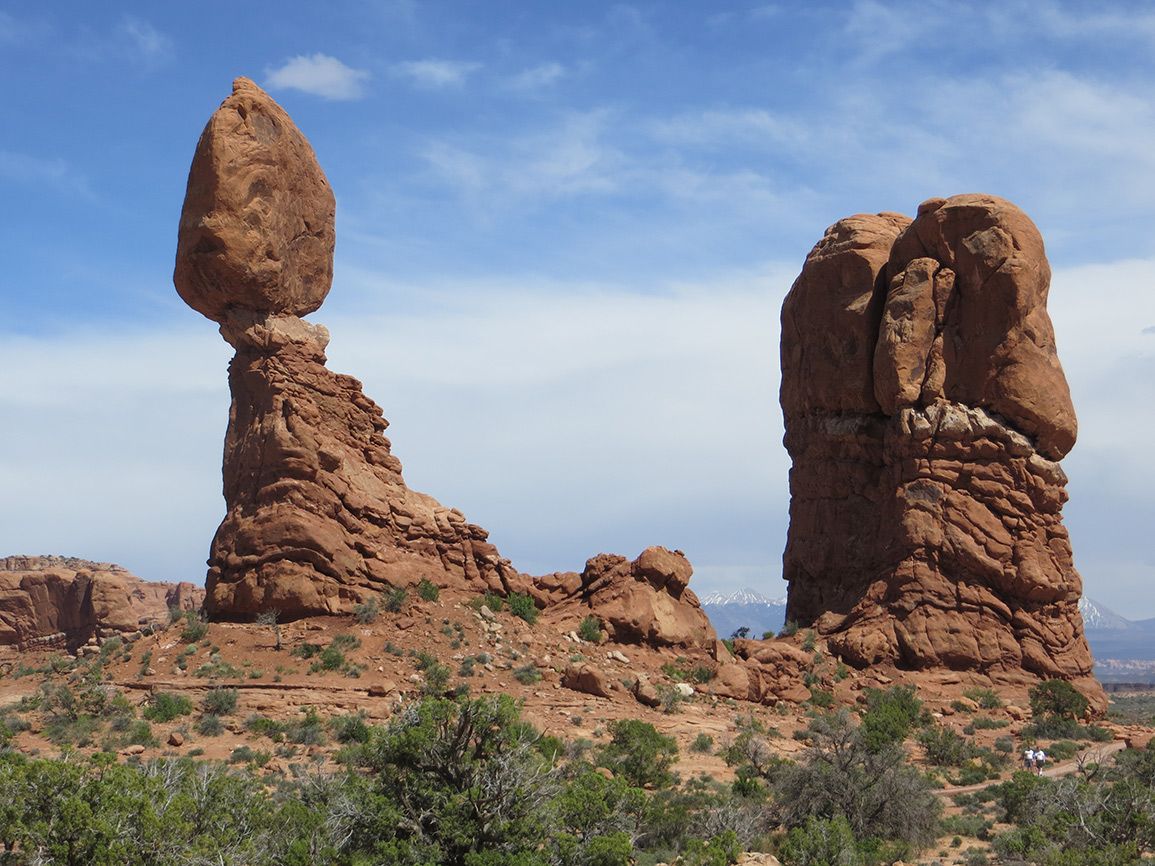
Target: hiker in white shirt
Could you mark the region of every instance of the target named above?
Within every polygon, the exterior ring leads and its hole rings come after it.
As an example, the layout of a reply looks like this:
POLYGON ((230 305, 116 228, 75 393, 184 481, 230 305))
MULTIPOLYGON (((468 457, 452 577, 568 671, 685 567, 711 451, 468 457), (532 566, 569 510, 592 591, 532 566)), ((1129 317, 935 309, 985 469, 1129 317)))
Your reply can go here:
POLYGON ((1038 775, 1042 776, 1044 767, 1047 757, 1041 749, 1035 752, 1035 763, 1037 767, 1038 775))
POLYGON ((1034 771, 1036 766, 1036 754, 1033 748, 1027 748, 1024 753, 1023 757, 1024 761, 1024 769, 1028 771, 1034 771))

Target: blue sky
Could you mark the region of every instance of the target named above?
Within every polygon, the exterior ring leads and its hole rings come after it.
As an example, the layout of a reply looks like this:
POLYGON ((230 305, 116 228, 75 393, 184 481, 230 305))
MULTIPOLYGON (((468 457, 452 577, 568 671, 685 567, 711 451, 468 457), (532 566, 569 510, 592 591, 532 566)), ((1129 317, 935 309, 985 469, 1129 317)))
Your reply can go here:
POLYGON ((804 256, 829 223, 852 212, 913 209, 929 196, 984 190, 1015 200, 1041 226, 1055 272, 1050 306, 1081 422, 1080 444, 1064 464, 1071 478, 1068 523, 1089 593, 1128 616, 1155 616, 1151 436, 1155 423, 1155 11, 1146 3, 749 2, 565 3, 359 2, 330 3, 0 3, 0 87, 7 113, 0 130, 0 223, 5 262, 0 275, 0 388, 8 421, 0 432, 0 475, 10 493, 0 505, 0 553, 60 553, 121 562, 147 578, 201 580, 208 542, 221 516, 220 447, 227 416, 226 347, 211 324, 184 306, 170 286, 176 227, 191 152, 204 123, 239 74, 254 78, 283 104, 312 142, 338 197, 335 289, 314 319, 331 328, 330 367, 357 375, 394 425, 389 432, 410 484, 466 511, 524 571, 576 568, 602 549, 633 555, 652 542, 686 550, 700 591, 747 585, 777 595, 788 498, 777 391, 777 309, 804 256))

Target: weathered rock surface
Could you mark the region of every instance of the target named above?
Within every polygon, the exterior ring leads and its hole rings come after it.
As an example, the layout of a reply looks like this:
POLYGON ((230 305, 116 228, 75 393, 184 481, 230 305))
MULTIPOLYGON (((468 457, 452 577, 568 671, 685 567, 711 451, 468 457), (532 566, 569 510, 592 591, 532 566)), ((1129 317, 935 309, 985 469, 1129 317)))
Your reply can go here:
POLYGON ((174 281, 179 294, 191 307, 219 323, 233 310, 302 316, 319 308, 330 288, 333 264, 335 199, 310 145, 283 109, 251 80, 240 77, 233 82, 233 92, 212 116, 199 139, 191 167, 181 219, 174 281))
POLYGON ((135 632, 143 626, 167 622, 170 608, 189 610, 199 609, 204 599, 204 590, 190 583, 165 583, 144 581, 120 566, 64 557, 12 556, 0 559, 0 644, 24 649, 39 646, 54 646, 73 650, 91 640, 135 632))
POLYGON ((1091 659, 1077 606, 1081 585, 1061 516, 1066 478, 1058 463, 1076 441, 1075 417, 1046 308, 1050 272, 1038 230, 1016 206, 991 195, 964 195, 924 202, 913 222, 896 214, 860 215, 836 222, 811 252, 783 307, 781 400, 791 458, 791 520, 783 574, 790 583, 787 618, 815 627, 838 655, 858 666, 887 661, 909 669, 1026 670, 1038 676, 1083 679, 1090 690, 1091 659))
POLYGON ((581 574, 571 572, 552 574, 536 579, 529 588, 541 606, 570 604, 582 615, 593 615, 599 619, 610 640, 617 643, 638 644, 660 647, 710 647, 716 641, 716 635, 695 594, 688 587, 693 568, 681 551, 670 551, 662 547, 649 547, 632 561, 620 555, 600 554, 590 559, 581 574))

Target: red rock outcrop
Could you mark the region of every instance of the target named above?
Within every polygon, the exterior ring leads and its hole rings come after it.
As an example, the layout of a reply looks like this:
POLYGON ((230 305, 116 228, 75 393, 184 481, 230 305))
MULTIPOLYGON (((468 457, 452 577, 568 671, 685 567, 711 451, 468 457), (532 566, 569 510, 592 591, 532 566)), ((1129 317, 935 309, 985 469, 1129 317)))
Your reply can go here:
POLYGON ((23 649, 43 645, 74 649, 94 638, 101 639, 115 634, 135 632, 143 626, 168 622, 170 608, 193 610, 200 608, 204 598, 204 590, 190 583, 179 584, 144 581, 120 566, 64 557, 12 556, 0 559, 0 645, 23 649))
POLYGON ((600 554, 590 559, 582 573, 562 573, 539 578, 531 589, 545 603, 561 604, 569 600, 583 614, 597 617, 611 640, 618 643, 639 644, 660 647, 708 647, 716 640, 716 635, 694 592, 688 588, 693 569, 683 553, 650 546, 633 561, 615 554, 600 554))
POLYGON ((399 461, 391 454, 381 410, 362 393, 360 382, 325 369, 326 329, 298 318, 318 308, 330 289, 334 240, 334 197, 310 146, 285 112, 254 83, 242 77, 204 129, 193 159, 181 221, 174 281, 183 300, 219 324, 222 336, 237 350, 229 369, 232 402, 224 456, 224 493, 228 511, 213 540, 209 561, 207 610, 216 617, 246 619, 272 609, 286 618, 340 612, 382 588, 410 585, 425 577, 442 586, 471 581, 480 589, 506 590, 516 572, 498 554, 483 529, 468 523, 460 513, 405 487, 399 461))
POLYGON ((923 203, 914 221, 896 214, 858 215, 837 222, 813 249, 783 306, 781 402, 786 424, 785 444, 792 458, 790 528, 784 559, 789 619, 816 627, 837 654, 859 667, 886 660, 908 669, 1025 670, 1039 676, 1081 680, 1093 692, 1090 655, 1077 606, 1082 587, 1061 516, 1066 478, 1058 462, 1075 443, 1075 417, 1046 308, 1050 274, 1040 234, 1030 219, 1011 203, 988 195, 962 195, 923 203))

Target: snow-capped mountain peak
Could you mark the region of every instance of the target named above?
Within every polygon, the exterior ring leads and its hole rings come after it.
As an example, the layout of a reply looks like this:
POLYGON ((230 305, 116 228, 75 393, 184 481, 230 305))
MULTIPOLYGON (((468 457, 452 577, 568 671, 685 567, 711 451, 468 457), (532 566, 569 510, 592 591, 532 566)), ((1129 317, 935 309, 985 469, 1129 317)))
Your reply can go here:
POLYGON ((749 588, 744 588, 729 593, 713 592, 701 597, 700 602, 704 605, 722 605, 733 604, 737 605, 750 604, 756 604, 780 606, 786 603, 785 598, 772 598, 749 588))
POLYGON ((1081 596, 1078 605, 1086 630, 1111 629, 1130 629, 1135 624, 1111 610, 1104 605, 1086 596, 1081 596))

